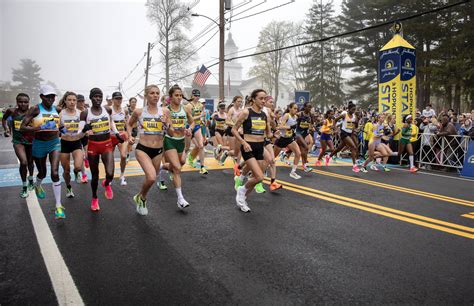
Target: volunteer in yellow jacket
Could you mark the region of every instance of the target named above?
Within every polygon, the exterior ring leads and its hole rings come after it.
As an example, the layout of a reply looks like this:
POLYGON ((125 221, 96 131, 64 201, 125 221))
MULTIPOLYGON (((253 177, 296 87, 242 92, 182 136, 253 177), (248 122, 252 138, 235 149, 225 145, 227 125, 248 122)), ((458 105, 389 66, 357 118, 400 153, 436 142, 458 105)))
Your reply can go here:
POLYGON ((185 162, 186 158, 184 150, 185 148, 185 136, 190 136, 195 124, 191 112, 181 105, 181 101, 183 98, 182 90, 179 86, 175 85, 169 89, 170 102, 169 106, 164 109, 164 116, 166 119, 167 131, 163 145, 165 157, 169 164, 168 168, 173 174, 173 181, 177 195, 177 206, 181 209, 188 207, 189 203, 184 198, 182 191, 181 169, 185 162), (189 124, 188 128, 185 127, 189 124))
POLYGON ((236 197, 237 206, 244 212, 249 212, 250 210, 246 201, 247 197, 254 188, 256 184, 262 181, 264 177, 263 172, 267 165, 264 159, 264 154, 265 136, 271 138, 272 134, 268 120, 263 108, 267 94, 263 89, 256 89, 251 94, 250 98, 253 103, 251 107, 244 109, 238 117, 236 122, 232 128, 232 132, 235 138, 242 144, 241 148, 242 156, 246 165, 252 173, 252 176, 245 185, 238 187, 236 197), (239 133, 239 128, 243 126, 243 138, 239 133))
POLYGON ((59 219, 65 218, 64 208, 61 203, 61 182, 59 176, 59 172, 60 152, 61 148, 59 134, 59 117, 58 110, 53 106, 56 96, 55 89, 48 85, 42 85, 40 91, 41 103, 29 109, 21 123, 20 132, 34 132, 34 136, 32 148, 32 155, 38 171, 35 187, 37 197, 41 199, 45 199, 45 192, 41 184, 47 173, 47 167, 46 162, 49 156, 51 167, 51 177, 56 204, 55 217, 59 219))
MULTIPOLYGON (((140 191, 133 198, 136 204, 137 213, 141 215, 148 215, 147 199, 147 195, 150 189, 153 185, 159 172, 163 154, 164 127, 163 123, 167 121, 164 116, 164 111, 162 107, 158 105, 160 94, 159 86, 153 85, 148 85, 145 90, 145 100, 144 107, 140 109, 135 109, 131 115, 127 125, 127 130, 131 135, 134 125, 138 127, 139 142, 136 147, 135 154, 137 160, 145 173, 145 177, 140 191)), ((135 137, 130 137, 129 142, 135 144, 135 137)))

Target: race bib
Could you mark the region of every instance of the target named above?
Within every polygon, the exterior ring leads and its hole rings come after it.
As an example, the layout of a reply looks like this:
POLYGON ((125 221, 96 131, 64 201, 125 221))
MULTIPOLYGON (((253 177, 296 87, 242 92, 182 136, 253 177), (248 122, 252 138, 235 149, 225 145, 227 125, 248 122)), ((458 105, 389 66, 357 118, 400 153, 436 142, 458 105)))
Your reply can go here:
POLYGON ((21 125, 21 122, 23 121, 19 120, 14 120, 14 128, 15 130, 19 130, 21 125))
POLYGON ((303 122, 300 122, 300 128, 303 129, 308 129, 309 127, 309 123, 305 121, 301 121, 303 122))
POLYGON ((92 130, 94 134, 104 134, 110 132, 110 123, 108 119, 104 120, 102 117, 102 119, 98 119, 94 121, 91 121, 90 125, 91 123, 92 130))
POLYGON ((216 121, 216 129, 223 130, 225 129, 225 121, 216 121))
POLYGON ((79 121, 75 120, 65 120, 64 123, 65 129, 66 127, 67 132, 72 133, 77 133, 79 129, 79 121))
POLYGON ((173 118, 172 121, 172 127, 176 130, 180 130, 184 129, 185 125, 185 119, 181 118, 173 118))
POLYGON ((118 132, 122 131, 125 131, 125 121, 123 120, 119 120, 121 121, 114 121, 116 127, 118 132))
POLYGON ((251 129, 252 134, 261 135, 263 135, 265 131, 266 127, 266 120, 260 119, 261 118, 255 119, 252 118, 251 121, 252 124, 251 129))
POLYGON ((143 120, 143 124, 144 134, 162 134, 163 129, 163 125, 161 121, 154 118, 146 118, 144 119, 143 120))

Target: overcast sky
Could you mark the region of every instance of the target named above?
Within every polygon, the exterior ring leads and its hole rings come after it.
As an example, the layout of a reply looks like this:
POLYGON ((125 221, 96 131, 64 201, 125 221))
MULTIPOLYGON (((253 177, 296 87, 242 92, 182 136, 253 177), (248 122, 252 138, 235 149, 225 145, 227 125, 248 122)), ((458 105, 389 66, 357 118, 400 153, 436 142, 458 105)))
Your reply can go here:
MULTIPOLYGON (((87 94, 90 88, 97 86, 103 88, 106 93, 111 93, 129 73, 146 51, 147 43, 157 41, 157 30, 146 17, 145 0, 56 0, 0 0, 0 81, 11 81, 11 69, 18 66, 20 58, 32 58, 42 67, 42 78, 55 82, 61 91, 73 90, 79 93, 87 94)), ((273 20, 301 21, 306 19, 313 0, 297 0, 292 3, 266 13, 231 23, 230 31, 239 49, 246 49, 257 45, 259 32, 266 24, 273 20)), ((191 68, 218 58, 218 34, 208 44, 199 51, 196 58, 190 65, 191 68)), ((130 77, 125 80, 123 87, 127 96, 132 96, 143 87, 144 79, 139 80, 143 73, 144 63, 143 61, 130 77)), ((190 12, 206 15, 213 18, 218 16, 218 0, 201 0, 190 12)), ((239 16, 258 12, 291 1, 287 0, 254 0, 241 9, 234 11, 234 15, 261 2, 266 2, 239 16)), ((192 38, 211 22, 203 17, 192 17, 193 26, 187 34, 192 38)), ((153 65, 149 83, 160 83, 160 78, 164 77, 162 64, 153 65)), ((240 60, 244 67, 244 79, 248 77, 246 74, 253 63, 251 59, 240 60)), ((194 48, 198 47, 211 37, 214 31, 194 42, 194 48)), ((216 83, 218 66, 210 68, 214 75, 209 78, 209 83, 216 83)), ((152 50, 152 63, 159 61, 158 50, 152 50)), ((336 9, 339 11, 341 0, 335 0, 336 9)), ((245 0, 234 0, 232 5, 237 5, 245 0)), ((252 49, 241 54, 252 53, 252 49)))

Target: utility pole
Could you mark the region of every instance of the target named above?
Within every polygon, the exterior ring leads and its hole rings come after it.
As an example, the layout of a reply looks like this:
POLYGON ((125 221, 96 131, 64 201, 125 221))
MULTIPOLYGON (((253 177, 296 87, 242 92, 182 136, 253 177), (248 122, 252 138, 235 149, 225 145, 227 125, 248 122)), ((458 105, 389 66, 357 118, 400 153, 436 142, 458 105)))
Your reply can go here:
POLYGON ((224 44, 225 30, 224 7, 224 1, 226 0, 219 0, 219 32, 220 36, 219 47, 219 98, 221 101, 224 100, 225 95, 224 94, 224 44))
POLYGON ((145 78, 144 95, 145 98, 145 90, 148 84, 148 79, 150 63, 151 59, 150 57, 150 53, 152 46, 152 44, 150 43, 148 43, 147 56, 146 66, 145 71, 145 78))
MULTIPOLYGON (((320 42, 321 50, 321 66, 320 64, 321 72, 321 80, 320 84, 321 88, 321 102, 320 100, 321 109, 325 109, 325 92, 324 71, 324 42, 320 42)), ((323 4, 322 0, 320 2, 320 18, 321 38, 325 37, 324 36, 323 19, 323 4)))

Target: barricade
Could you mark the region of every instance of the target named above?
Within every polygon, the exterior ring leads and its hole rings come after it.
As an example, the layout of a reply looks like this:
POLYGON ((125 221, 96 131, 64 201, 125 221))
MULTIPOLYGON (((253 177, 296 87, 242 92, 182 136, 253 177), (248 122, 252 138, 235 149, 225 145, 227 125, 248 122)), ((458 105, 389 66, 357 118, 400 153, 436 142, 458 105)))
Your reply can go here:
POLYGON ((418 156, 418 162, 422 165, 428 165, 439 166, 458 169, 458 170, 462 169, 465 155, 468 149, 469 143, 471 140, 469 136, 456 135, 450 136, 440 136, 433 134, 422 134, 420 140, 420 146, 418 152, 416 152, 416 156, 418 156))

